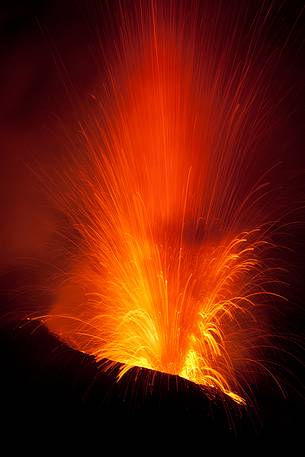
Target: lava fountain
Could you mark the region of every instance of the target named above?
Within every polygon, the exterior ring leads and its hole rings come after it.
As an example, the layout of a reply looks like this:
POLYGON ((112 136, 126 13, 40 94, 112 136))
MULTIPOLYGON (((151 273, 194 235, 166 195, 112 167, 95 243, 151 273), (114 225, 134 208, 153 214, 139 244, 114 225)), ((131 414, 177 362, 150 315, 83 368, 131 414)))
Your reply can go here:
POLYGON ((259 149, 267 137, 272 111, 267 76, 273 58, 265 58, 257 40, 268 13, 263 9, 248 24, 241 16, 224 19, 220 8, 202 10, 202 4, 195 2, 153 2, 136 2, 128 9, 124 2, 120 3, 116 20, 119 25, 110 45, 102 49, 101 60, 106 70, 99 88, 91 98, 93 107, 80 122, 81 146, 77 144, 58 174, 66 188, 55 195, 56 204, 69 220, 75 232, 72 264, 56 294, 56 299, 48 315, 39 317, 60 339, 74 348, 94 356, 104 371, 119 367, 119 380, 134 366, 179 376, 229 397, 239 404, 245 404, 250 394, 243 379, 246 364, 256 363, 256 349, 268 331, 263 318, 266 302, 281 300, 269 285, 276 283, 276 268, 272 259, 272 230, 276 205, 270 203, 266 178, 270 166, 259 149), (244 44, 240 44, 240 34, 244 34, 244 44))

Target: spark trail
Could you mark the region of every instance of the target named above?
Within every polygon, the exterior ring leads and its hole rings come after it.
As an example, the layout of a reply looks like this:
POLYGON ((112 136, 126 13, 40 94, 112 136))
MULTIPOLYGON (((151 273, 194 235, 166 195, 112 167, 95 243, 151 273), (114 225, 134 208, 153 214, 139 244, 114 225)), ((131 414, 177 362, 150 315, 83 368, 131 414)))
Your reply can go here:
POLYGON ((94 109, 80 125, 84 148, 73 151, 63 177, 68 184, 65 192, 56 197, 59 207, 70 220, 80 238, 72 269, 57 293, 57 298, 47 317, 42 318, 51 330, 71 346, 94 356, 105 371, 120 364, 119 379, 132 367, 145 368, 179 376, 230 397, 239 404, 245 404, 249 394, 243 385, 243 361, 255 360, 256 339, 266 334, 261 310, 273 294, 267 285, 276 280, 275 269, 268 262, 273 246, 270 230, 273 212, 263 203, 266 199, 265 175, 261 173, 259 147, 270 118, 266 78, 270 61, 260 61, 262 53, 256 42, 266 11, 253 17, 242 52, 238 47, 241 34, 247 30, 240 17, 225 22, 219 39, 222 18, 221 11, 202 11, 197 2, 136 2, 129 10, 123 1, 118 9, 118 30, 113 43, 104 51, 106 74, 100 88, 96 90, 94 109))

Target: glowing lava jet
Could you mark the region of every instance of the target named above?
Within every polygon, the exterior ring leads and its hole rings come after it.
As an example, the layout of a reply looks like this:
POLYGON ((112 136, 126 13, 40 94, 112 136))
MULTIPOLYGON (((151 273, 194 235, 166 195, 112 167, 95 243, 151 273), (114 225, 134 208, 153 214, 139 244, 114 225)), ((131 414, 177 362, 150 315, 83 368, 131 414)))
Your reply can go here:
POLYGON ((270 229, 261 201, 265 191, 264 178, 255 163, 259 161, 258 146, 268 114, 264 85, 267 65, 258 73, 252 34, 247 51, 243 55, 237 48, 240 30, 227 19, 220 36, 215 14, 212 18, 184 4, 150 2, 146 4, 136 3, 135 10, 121 11, 119 33, 106 58, 107 72, 100 89, 96 89, 94 113, 81 123, 84 148, 71 152, 70 165, 65 172, 67 188, 56 201, 79 235, 72 267, 57 292, 57 298, 48 315, 42 319, 58 337, 73 347, 94 356, 105 371, 120 364, 120 378, 132 367, 140 367, 180 376, 210 389, 226 394, 238 403, 244 404, 248 395, 242 383, 243 364, 255 358, 255 337, 266 334, 261 317, 261 306, 270 294, 265 285, 274 280, 272 267, 265 262, 271 248, 270 229))

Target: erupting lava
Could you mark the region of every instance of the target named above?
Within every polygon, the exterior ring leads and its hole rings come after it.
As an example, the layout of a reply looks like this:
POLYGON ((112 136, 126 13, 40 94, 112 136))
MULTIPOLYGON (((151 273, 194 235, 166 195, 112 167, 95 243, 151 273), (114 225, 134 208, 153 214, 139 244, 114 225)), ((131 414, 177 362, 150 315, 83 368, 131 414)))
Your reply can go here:
POLYGON ((272 264, 268 264, 269 250, 273 248, 268 221, 270 214, 261 203, 265 192, 264 181, 260 168, 259 147, 270 111, 266 98, 265 74, 269 63, 258 64, 259 53, 254 39, 261 17, 255 17, 246 38, 247 48, 240 51, 237 47, 243 28, 227 21, 219 40, 219 13, 204 14, 193 3, 153 2, 136 2, 130 10, 122 8, 119 19, 120 26, 110 51, 104 50, 107 71, 102 84, 94 97, 94 113, 81 122, 81 132, 86 148, 72 151, 65 174, 67 188, 56 198, 60 208, 70 220, 77 233, 73 265, 57 293, 57 298, 48 315, 41 318, 55 334, 74 348, 93 355, 106 371, 120 363, 120 378, 132 367, 142 367, 179 376, 229 396, 238 403, 245 404, 248 394, 242 382, 244 365, 255 358, 255 337, 266 334, 261 317, 261 306, 272 294, 266 285, 274 280, 272 264))

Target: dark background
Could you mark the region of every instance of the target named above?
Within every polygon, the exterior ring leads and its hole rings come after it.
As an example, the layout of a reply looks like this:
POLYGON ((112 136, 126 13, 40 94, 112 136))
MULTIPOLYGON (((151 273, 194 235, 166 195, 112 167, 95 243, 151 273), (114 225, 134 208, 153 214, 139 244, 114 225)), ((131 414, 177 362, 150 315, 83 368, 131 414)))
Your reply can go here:
MULTIPOLYGON (((200 445, 203 453, 208 445, 256 443, 280 443, 287 440, 291 445, 301 439, 305 424, 304 375, 304 360, 305 286, 301 283, 304 276, 304 216, 301 208, 296 216, 297 221, 290 234, 290 251, 283 254, 292 272, 289 291, 289 311, 282 319, 284 333, 297 335, 298 344, 286 343, 285 349, 295 356, 279 355, 277 361, 281 365, 287 394, 285 400, 270 379, 261 380, 253 387, 257 405, 246 412, 229 404, 224 409, 220 398, 210 402, 205 394, 192 384, 163 375, 157 375, 153 387, 149 385, 147 373, 136 382, 115 384, 112 376, 101 374, 92 359, 61 344, 43 327, 23 319, 32 312, 46 312, 52 299, 46 284, 65 260, 60 258, 55 234, 60 224, 57 216, 48 204, 31 171, 38 164, 47 171, 55 157, 65 154, 65 146, 61 142, 63 125, 69 126, 79 99, 86 98, 94 88, 94 82, 104 70, 98 66, 97 41, 109 39, 109 19, 115 12, 118 2, 66 1, 20 1, 0 2, 0 211, 1 216, 0 291, 1 316, 0 337, 0 396, 3 438, 11 434, 15 437, 11 444, 24 434, 23 443, 30 441, 34 447, 39 437, 47 443, 63 436, 71 443, 86 439, 103 453, 103 444, 113 436, 113 445, 119 449, 129 443, 139 448, 143 436, 149 449, 163 436, 170 445, 200 445)), ((272 22, 267 39, 276 46, 286 42, 282 57, 278 83, 285 86, 288 93, 285 104, 289 120, 285 129, 286 149, 282 147, 280 159, 286 162, 290 179, 285 182, 291 201, 302 204, 305 163, 304 154, 304 83, 305 78, 303 2, 278 2, 279 10, 272 22)), ((235 5, 255 11, 260 2, 244 2, 235 5)))

